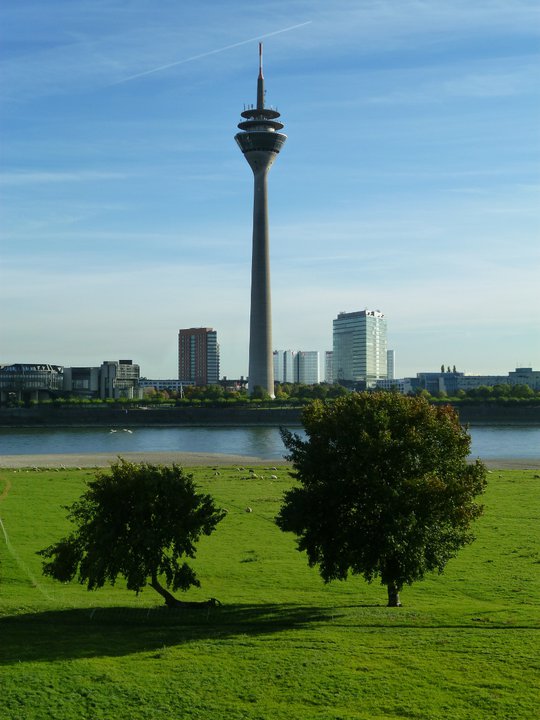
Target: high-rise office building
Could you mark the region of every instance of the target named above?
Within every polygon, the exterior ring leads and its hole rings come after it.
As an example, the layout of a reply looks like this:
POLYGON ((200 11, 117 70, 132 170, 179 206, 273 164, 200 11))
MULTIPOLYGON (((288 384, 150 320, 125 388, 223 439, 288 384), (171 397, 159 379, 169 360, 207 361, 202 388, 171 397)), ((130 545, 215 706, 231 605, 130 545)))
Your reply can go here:
POLYGON ((309 384, 318 384, 320 381, 320 358, 319 351, 308 351, 276 350, 273 353, 274 365, 274 378, 278 382, 309 384))
POLYGON ((273 353, 273 362, 274 378, 276 382, 282 382, 292 383, 296 382, 295 362, 297 351, 287 350, 275 350, 273 353))
POLYGON ((333 351, 325 351, 325 383, 332 384, 334 380, 333 375, 333 351))
POLYGON ((333 322, 333 381, 342 381, 350 383, 365 383, 365 387, 374 387, 378 379, 383 379, 387 377, 387 323, 383 314, 377 310, 365 310, 351 313, 341 312, 333 322))
POLYGON ((273 350, 273 366, 274 382, 284 382, 283 373, 283 351, 273 350))
POLYGON ((190 381, 200 386, 219 383, 219 346, 217 340, 217 332, 211 328, 190 328, 179 330, 178 343, 178 380, 190 381))
POLYGON ((395 377, 395 350, 387 350, 387 378, 392 381, 395 377))
POLYGON ((250 105, 240 114, 244 119, 237 127, 242 131, 236 134, 235 139, 251 168, 254 176, 253 236, 249 357, 249 389, 251 394, 258 385, 272 397, 274 396, 273 357, 272 350, 270 272, 267 188, 267 174, 286 140, 286 135, 279 132, 284 125, 276 119, 281 116, 277 110, 265 106, 265 95, 262 65, 262 44, 259 44, 259 72, 257 84, 257 99, 256 106, 250 105))
POLYGON ((299 351, 296 355, 296 374, 298 383, 309 385, 318 384, 320 381, 320 358, 319 351, 299 351))

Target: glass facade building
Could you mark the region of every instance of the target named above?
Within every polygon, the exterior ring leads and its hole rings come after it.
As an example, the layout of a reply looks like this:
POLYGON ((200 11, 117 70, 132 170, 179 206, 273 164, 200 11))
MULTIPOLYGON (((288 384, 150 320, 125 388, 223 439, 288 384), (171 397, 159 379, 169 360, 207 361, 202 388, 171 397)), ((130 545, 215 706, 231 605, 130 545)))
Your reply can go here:
POLYGON ((365 310, 350 313, 342 312, 333 322, 333 382, 365 383, 366 387, 374 387, 379 379, 387 379, 387 322, 384 315, 379 310, 365 310))
POLYGON ((387 350, 387 379, 395 379, 395 350, 387 350))
POLYGON ((325 351, 325 372, 324 381, 329 384, 333 384, 333 351, 325 351))
POLYGON ((309 385, 318 384, 320 381, 320 357, 318 351, 299 351, 296 355, 296 374, 298 383, 309 385))
POLYGON ((320 383, 320 356, 319 351, 307 351, 273 350, 274 376, 276 382, 287 383, 299 383, 309 385, 320 383))
POLYGON ((297 382, 297 377, 296 360, 297 352, 290 350, 275 350, 273 353, 273 359, 274 381, 282 383, 292 383, 297 382))
POLYGON ((63 366, 44 364, 17 364, 0 366, 0 401, 3 402, 11 398, 19 400, 41 400, 61 393, 63 386, 63 366))

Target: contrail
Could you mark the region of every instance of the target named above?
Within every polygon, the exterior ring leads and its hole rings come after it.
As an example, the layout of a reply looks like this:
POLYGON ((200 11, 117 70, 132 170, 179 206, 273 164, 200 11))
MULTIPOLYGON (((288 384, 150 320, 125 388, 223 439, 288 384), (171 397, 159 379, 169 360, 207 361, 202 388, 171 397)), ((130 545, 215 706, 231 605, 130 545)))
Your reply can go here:
POLYGON ((173 67, 226 51, 249 43, 299 28, 310 24, 312 20, 288 27, 275 31, 261 35, 210 51, 206 52, 164 65, 139 73, 127 77, 113 83, 110 85, 117 85, 142 77, 173 67))

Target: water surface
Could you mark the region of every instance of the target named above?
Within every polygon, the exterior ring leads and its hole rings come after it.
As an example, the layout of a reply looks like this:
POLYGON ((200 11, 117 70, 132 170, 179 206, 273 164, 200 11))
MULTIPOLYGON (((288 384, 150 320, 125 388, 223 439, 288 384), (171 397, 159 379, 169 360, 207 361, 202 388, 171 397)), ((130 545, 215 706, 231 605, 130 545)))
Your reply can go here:
MULTIPOLYGON (((180 452, 232 454, 273 459, 281 457, 286 453, 277 427, 229 427, 225 428, 209 427, 138 427, 127 429, 120 428, 113 432, 107 428, 49 428, 45 429, 27 428, 0 428, 0 455, 117 453, 136 452, 180 452)), ((540 425, 474 426, 469 429, 472 439, 472 456, 488 459, 506 458, 510 459, 519 458, 525 459, 540 458, 540 425)), ((303 434, 301 429, 293 427, 293 431, 303 434)))

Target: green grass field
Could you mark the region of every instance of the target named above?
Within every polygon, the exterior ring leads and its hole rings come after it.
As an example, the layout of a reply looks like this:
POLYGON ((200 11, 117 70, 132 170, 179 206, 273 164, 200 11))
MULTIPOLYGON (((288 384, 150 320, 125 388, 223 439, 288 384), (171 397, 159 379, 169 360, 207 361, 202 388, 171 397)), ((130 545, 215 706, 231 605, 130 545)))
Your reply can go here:
POLYGON ((196 566, 203 587, 188 592, 185 599, 219 598, 223 607, 172 611, 162 608, 159 596, 149 588, 138 596, 118 585, 90 593, 78 583, 63 585, 41 576, 41 559, 34 553, 64 535, 68 528, 63 508, 79 496, 91 471, 0 471, 0 688, 0 719, 97 719, 310 720, 418 718, 428 720, 530 720, 538 716, 540 676, 540 480, 538 471, 496 471, 490 474, 483 518, 476 525, 477 541, 459 554, 442 576, 435 576, 402 591, 403 608, 386 609, 386 589, 358 578, 325 586, 295 547, 294 537, 281 533, 273 521, 284 491, 292 483, 285 466, 256 480, 243 479, 248 473, 223 468, 217 477, 211 467, 192 470, 199 486, 212 494, 229 513, 211 537, 201 540, 196 566))

